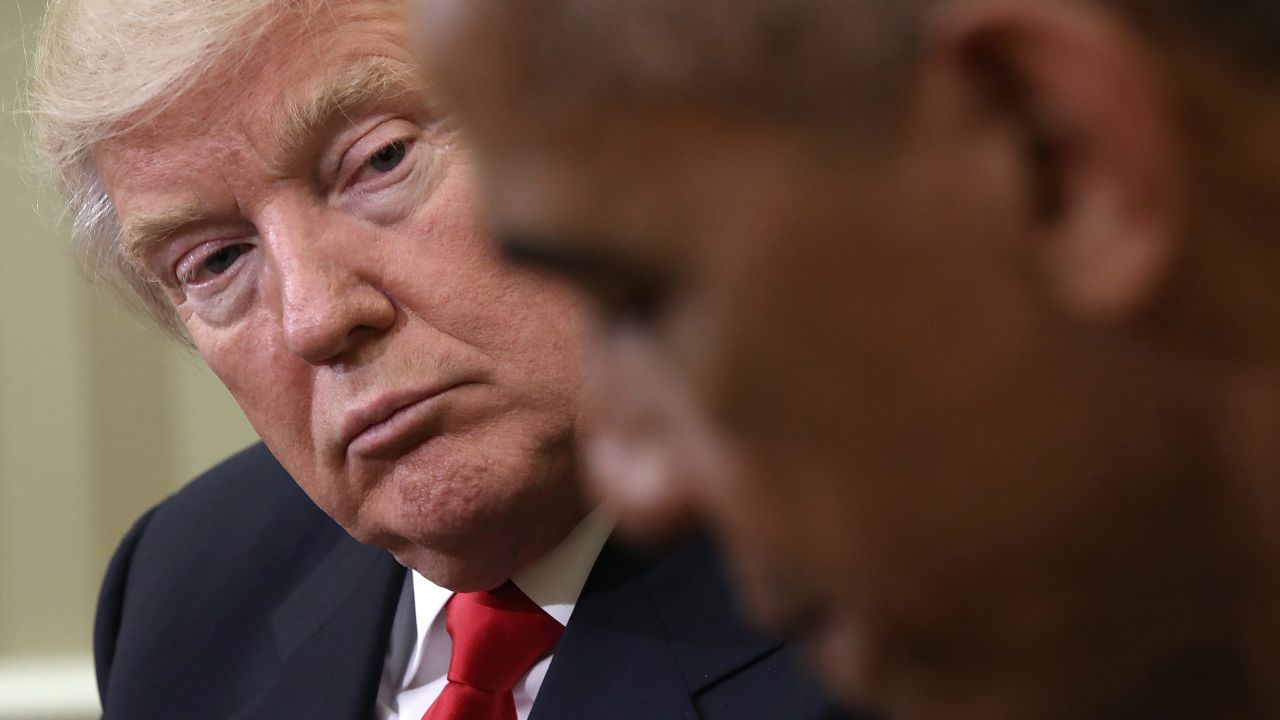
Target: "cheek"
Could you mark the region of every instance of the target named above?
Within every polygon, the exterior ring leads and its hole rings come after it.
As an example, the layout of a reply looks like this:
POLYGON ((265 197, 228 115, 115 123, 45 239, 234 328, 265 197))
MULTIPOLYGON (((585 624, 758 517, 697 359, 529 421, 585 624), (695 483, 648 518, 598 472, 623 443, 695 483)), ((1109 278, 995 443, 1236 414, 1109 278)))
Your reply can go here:
POLYGON ((587 330, 587 312, 585 304, 577 293, 561 283, 500 263, 490 274, 476 278, 477 284, 491 289, 483 299, 467 298, 459 305, 459 315, 466 314, 468 323, 457 323, 457 335, 492 358, 494 368, 507 387, 518 389, 532 407, 553 406, 576 415, 584 376, 584 352, 587 330))
POLYGON ((531 380, 548 384, 559 393, 568 394, 576 403, 584 378, 584 351, 588 329, 586 307, 579 295, 565 287, 538 278, 526 290, 513 294, 508 312, 498 321, 504 324, 511 341, 508 347, 519 364, 529 366, 531 380))
POLYGON ((395 241, 387 243, 382 261, 387 284, 396 300, 436 329, 507 364, 515 363, 517 370, 526 374, 543 368, 576 368, 580 363, 583 310, 579 298, 562 285, 509 265, 485 232, 474 211, 467 185, 451 180, 405 231, 395 234, 395 241))
POLYGON ((218 378, 222 381, 238 404, 255 430, 275 453, 291 468, 310 466, 309 458, 312 448, 310 433, 310 374, 305 363, 269 341, 264 341, 247 332, 209 332, 196 328, 191 333, 198 351, 218 378), (296 463, 305 457, 309 459, 304 466, 296 463))
POLYGON ((743 469, 722 486, 707 490, 741 547, 745 565, 754 562, 767 574, 793 577, 807 587, 826 587, 864 565, 859 548, 873 548, 869 554, 892 554, 881 540, 867 539, 878 532, 865 515, 899 516, 914 501, 878 476, 862 451, 874 425, 890 411, 877 397, 884 391, 855 378, 872 364, 897 362, 890 353, 882 353, 873 332, 848 332, 840 308, 853 303, 855 290, 825 279, 796 256, 782 253, 745 267, 741 253, 732 261, 721 282, 713 277, 698 314, 698 331, 679 344, 707 415, 733 446, 743 469), (878 493, 867 494, 867 485, 879 486, 878 493))

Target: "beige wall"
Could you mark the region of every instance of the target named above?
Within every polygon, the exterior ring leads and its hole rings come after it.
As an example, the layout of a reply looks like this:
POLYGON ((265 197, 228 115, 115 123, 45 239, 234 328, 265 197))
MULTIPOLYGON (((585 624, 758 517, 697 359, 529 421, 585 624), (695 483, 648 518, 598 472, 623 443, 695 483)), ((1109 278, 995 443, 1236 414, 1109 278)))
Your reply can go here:
POLYGON ((39 21, 44 0, 0 0, 0 241, 0 666, 55 656, 87 653, 97 588, 110 553, 133 519, 197 472, 255 439, 230 397, 194 357, 116 308, 110 297, 86 287, 67 257, 65 235, 56 225, 56 197, 36 190, 24 145, 25 121, 16 111, 32 29, 39 21))

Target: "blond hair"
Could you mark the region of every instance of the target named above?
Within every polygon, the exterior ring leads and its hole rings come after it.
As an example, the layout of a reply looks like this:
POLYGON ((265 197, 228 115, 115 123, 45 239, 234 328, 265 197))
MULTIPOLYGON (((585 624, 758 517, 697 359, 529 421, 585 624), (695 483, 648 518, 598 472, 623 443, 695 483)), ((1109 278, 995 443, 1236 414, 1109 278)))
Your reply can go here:
POLYGON ((184 94, 214 62, 222 60, 234 47, 247 54, 280 10, 301 4, 287 0, 51 0, 40 35, 29 90, 36 149, 65 200, 74 251, 89 279, 118 291, 127 302, 159 323, 167 332, 186 340, 185 329, 164 292, 123 255, 121 222, 96 167, 93 155, 97 145, 147 120, 184 94))

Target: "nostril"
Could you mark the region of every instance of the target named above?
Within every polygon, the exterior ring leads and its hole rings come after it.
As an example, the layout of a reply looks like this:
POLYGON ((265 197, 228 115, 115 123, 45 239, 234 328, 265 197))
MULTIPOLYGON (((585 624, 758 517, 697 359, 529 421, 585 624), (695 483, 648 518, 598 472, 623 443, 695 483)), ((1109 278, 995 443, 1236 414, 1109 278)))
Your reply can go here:
POLYGON ((326 328, 327 322, 312 308, 295 308, 287 311, 283 326, 287 345, 293 353, 310 361, 321 361, 332 353, 328 348, 335 343, 336 335, 332 330, 326 328))
POLYGON ((296 355, 312 363, 329 363, 347 353, 354 347, 365 344, 388 330, 394 325, 397 314, 394 304, 388 296, 372 286, 361 283, 353 283, 342 289, 328 284, 321 292, 312 292, 303 296, 290 298, 284 307, 281 323, 287 347, 296 355))

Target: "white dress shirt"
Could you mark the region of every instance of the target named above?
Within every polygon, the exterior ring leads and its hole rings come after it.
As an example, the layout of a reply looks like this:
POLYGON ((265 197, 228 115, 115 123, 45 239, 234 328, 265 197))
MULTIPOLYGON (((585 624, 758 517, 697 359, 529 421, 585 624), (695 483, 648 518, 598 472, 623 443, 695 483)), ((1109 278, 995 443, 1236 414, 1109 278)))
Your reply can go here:
MULTIPOLYGON (((406 579, 394 620, 377 699, 376 716, 379 720, 420 720, 445 687, 452 643, 445 626, 444 606, 453 593, 433 583, 414 571, 410 571, 406 579)), ((511 579, 525 594, 562 625, 567 624, 589 573, 612 529, 614 523, 597 509, 584 518, 562 542, 539 560, 516 573, 511 579)), ((552 659, 549 654, 516 682, 513 692, 518 720, 526 720, 552 659)))

